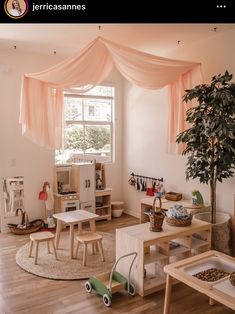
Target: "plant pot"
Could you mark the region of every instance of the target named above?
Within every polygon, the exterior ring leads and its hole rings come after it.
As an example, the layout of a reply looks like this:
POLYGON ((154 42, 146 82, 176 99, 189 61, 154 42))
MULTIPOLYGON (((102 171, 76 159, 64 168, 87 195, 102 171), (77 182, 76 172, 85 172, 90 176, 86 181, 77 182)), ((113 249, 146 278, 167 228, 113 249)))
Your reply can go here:
MULTIPOLYGON (((218 251, 222 252, 226 254, 231 255, 232 234, 231 227, 231 217, 229 214, 225 213, 216 213, 216 223, 212 225, 212 231, 211 248, 218 251)), ((196 214, 195 213, 194 218, 204 221, 209 222, 211 221, 211 213, 209 212, 205 212, 203 213, 196 214)))
POLYGON ((165 214, 161 212, 157 212, 153 213, 152 215, 152 212, 149 216, 150 220, 150 231, 157 232, 158 232, 162 231, 162 226, 164 218, 165 218, 165 214))

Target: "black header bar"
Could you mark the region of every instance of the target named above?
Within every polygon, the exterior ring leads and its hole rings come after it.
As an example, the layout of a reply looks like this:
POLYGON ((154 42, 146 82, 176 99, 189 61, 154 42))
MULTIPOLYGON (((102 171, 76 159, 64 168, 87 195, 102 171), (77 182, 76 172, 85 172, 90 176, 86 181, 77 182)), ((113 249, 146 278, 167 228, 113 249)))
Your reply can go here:
POLYGON ((140 0, 110 0, 108 1, 100 0, 11 0, 2 0, 0 7, 0 23, 231 23, 235 22, 235 0, 202 0, 192 1, 188 0, 185 4, 183 1, 147 0, 144 1, 140 0), (17 8, 13 8, 15 1, 20 4, 21 10, 18 14, 17 8))

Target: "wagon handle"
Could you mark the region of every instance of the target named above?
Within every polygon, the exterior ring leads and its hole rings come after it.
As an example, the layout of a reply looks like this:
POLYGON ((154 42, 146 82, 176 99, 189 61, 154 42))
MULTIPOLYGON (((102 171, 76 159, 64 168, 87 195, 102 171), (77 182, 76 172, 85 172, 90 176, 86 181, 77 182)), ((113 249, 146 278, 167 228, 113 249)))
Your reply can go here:
POLYGON ((111 292, 112 286, 112 280, 113 272, 114 272, 119 261, 124 258, 132 255, 135 255, 132 261, 129 269, 128 280, 128 291, 129 293, 130 281, 130 276, 132 267, 135 260, 137 256, 137 252, 131 252, 133 253, 126 254, 118 258, 118 259, 113 266, 110 274, 109 284, 109 288, 111 292))

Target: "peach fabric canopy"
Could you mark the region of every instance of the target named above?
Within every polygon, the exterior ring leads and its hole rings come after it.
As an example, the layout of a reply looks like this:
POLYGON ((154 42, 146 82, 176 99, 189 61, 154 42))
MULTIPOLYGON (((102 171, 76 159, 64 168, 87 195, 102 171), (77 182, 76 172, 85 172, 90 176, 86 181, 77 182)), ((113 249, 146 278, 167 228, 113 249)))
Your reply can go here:
POLYGON ((86 90, 87 86, 94 86, 102 82, 108 75, 114 66, 118 69, 123 76, 132 83, 147 89, 159 89, 167 85, 169 86, 169 94, 168 151, 175 152, 180 149, 175 143, 175 135, 179 132, 185 129, 185 104, 183 104, 182 97, 186 88, 191 88, 196 81, 198 84, 201 79, 200 64, 196 63, 169 59, 160 57, 135 50, 112 42, 100 37, 98 37, 77 54, 44 71, 24 75, 23 80, 21 98, 20 123, 22 124, 22 133, 33 141, 42 146, 50 148, 62 148, 63 102, 63 90, 69 88, 76 86, 86 90))

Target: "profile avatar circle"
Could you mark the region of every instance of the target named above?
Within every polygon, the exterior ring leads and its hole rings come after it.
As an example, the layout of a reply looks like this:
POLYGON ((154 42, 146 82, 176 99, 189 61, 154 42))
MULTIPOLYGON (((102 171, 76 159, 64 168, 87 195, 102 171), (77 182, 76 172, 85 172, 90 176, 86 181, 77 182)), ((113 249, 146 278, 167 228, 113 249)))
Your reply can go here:
POLYGON ((4 4, 4 9, 7 15, 12 18, 17 19, 21 18, 27 14, 28 10, 28 1, 26 0, 6 0, 4 4))

